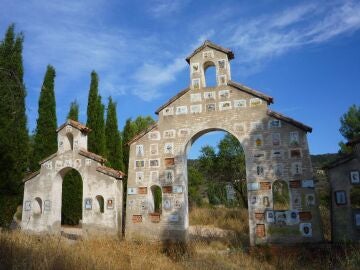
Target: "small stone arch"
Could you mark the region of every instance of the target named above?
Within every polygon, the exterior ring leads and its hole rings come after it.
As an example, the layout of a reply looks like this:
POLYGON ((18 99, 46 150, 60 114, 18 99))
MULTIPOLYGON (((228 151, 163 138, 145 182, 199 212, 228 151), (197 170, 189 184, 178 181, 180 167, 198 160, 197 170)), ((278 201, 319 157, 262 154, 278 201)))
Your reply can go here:
POLYGON ((216 87, 218 83, 217 80, 217 76, 218 76, 217 72, 217 68, 216 64, 212 61, 206 61, 203 65, 203 69, 202 67, 203 73, 204 83, 204 87, 216 87), (214 77, 211 77, 212 76, 214 77))
POLYGON ((124 173, 104 165, 107 159, 87 150, 87 135, 91 130, 80 123, 69 119, 56 130, 58 138, 58 148, 56 152, 40 161, 40 170, 31 174, 24 179, 24 196, 22 222, 22 228, 26 231, 58 233, 67 232, 67 225, 73 226, 77 229, 81 229, 83 234, 90 234, 100 231, 105 233, 116 234, 121 233, 122 223, 122 196, 123 192, 122 181, 124 173), (67 190, 69 196, 64 196, 67 190), (99 214, 95 211, 98 209, 99 214), (34 216, 34 208, 36 213, 34 216))
POLYGON ((352 208, 356 209, 360 209, 360 186, 352 186, 350 190, 350 203, 352 208))
POLYGON ((67 143, 65 145, 64 149, 65 151, 70 150, 72 151, 73 149, 74 141, 74 137, 72 133, 71 132, 67 132, 69 133, 66 133, 67 143))
POLYGON ((41 198, 40 197, 36 197, 34 200, 33 213, 35 216, 40 216, 43 212, 43 203, 41 198))
POLYGON ((150 209, 151 209, 153 213, 161 214, 162 212, 162 208, 163 196, 161 187, 158 185, 152 185, 150 189, 150 209))
POLYGON ((289 210, 290 208, 290 196, 289 187, 286 181, 280 180, 275 180, 272 186, 273 200, 273 210, 289 210))
POLYGON ((95 211, 96 210, 97 212, 98 213, 102 213, 100 214, 104 213, 104 197, 101 195, 97 195, 96 198, 96 202, 97 202, 95 211))

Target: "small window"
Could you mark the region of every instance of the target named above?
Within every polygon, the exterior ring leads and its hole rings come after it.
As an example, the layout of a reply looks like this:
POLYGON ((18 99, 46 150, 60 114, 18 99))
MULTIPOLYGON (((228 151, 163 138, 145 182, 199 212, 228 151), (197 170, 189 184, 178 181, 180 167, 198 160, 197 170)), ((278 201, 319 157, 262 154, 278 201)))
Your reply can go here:
POLYGON ((99 213, 104 213, 104 200, 103 196, 99 195, 98 196, 97 194, 96 199, 98 203, 98 209, 99 213))

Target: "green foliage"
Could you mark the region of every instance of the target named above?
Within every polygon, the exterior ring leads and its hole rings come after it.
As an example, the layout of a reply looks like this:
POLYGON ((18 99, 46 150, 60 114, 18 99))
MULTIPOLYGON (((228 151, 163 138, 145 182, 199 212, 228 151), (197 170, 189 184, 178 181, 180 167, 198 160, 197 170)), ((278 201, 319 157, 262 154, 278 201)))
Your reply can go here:
MULTIPOLYGON (((349 141, 355 138, 360 137, 360 106, 358 106, 354 104, 348 110, 340 119, 341 126, 339 130, 342 136, 349 141)), ((341 148, 340 152, 346 153, 350 151, 352 151, 342 142, 339 143, 339 144, 341 148)))
POLYGON ((359 209, 360 207, 360 187, 358 186, 353 186, 350 191, 350 199, 351 207, 355 209, 359 209))
POLYGON ((25 111, 25 101, 26 91, 23 82, 23 63, 22 58, 23 38, 23 34, 15 34, 15 26, 11 24, 7 30, 4 40, 0 41, 0 190, 6 190, 7 193, 18 194, 22 192, 20 187, 24 174, 28 167, 29 141, 27 127, 27 121, 25 111))
POLYGON ((190 206, 196 205, 197 206, 201 206, 202 204, 201 188, 205 181, 203 176, 195 167, 189 166, 188 173, 188 198, 190 206))
POLYGON ((10 224, 13 218, 14 213, 16 212, 17 206, 22 204, 22 196, 21 194, 17 195, 13 195, 1 194, 0 192, 0 227, 8 227, 10 224))
POLYGON ((218 150, 216 153, 215 147, 207 146, 202 147, 199 159, 199 165, 198 169, 203 175, 206 180, 208 187, 207 191, 210 203, 215 204, 227 204, 226 191, 226 184, 231 183, 235 190, 237 202, 241 207, 247 207, 246 171, 245 164, 245 156, 240 143, 235 137, 230 134, 226 134, 222 140, 218 143, 218 150))
POLYGON ((56 109, 55 95, 54 91, 55 69, 50 65, 48 65, 41 90, 39 100, 38 114, 37 125, 34 137, 34 145, 31 162, 31 170, 36 170, 40 168, 38 162, 57 151, 57 137, 56 130, 57 126, 56 109))
POLYGON ((145 130, 150 126, 156 122, 149 116, 144 117, 140 116, 138 116, 133 122, 130 117, 126 121, 123 132, 123 159, 125 167, 125 171, 127 174, 128 169, 129 155, 129 151, 130 147, 127 143, 132 139, 138 134, 145 130))
POLYGON ((153 186, 152 189, 153 194, 154 198, 154 212, 156 213, 160 213, 162 208, 161 206, 162 204, 162 192, 160 187, 158 186, 153 186))
POLYGON ((140 116, 138 116, 132 123, 134 127, 135 134, 138 134, 145 130, 150 126, 155 123, 154 119, 150 116, 144 116, 146 117, 140 116))
POLYGON ((71 101, 69 112, 67 116, 67 119, 72 119, 70 120, 78 121, 79 115, 79 105, 75 99, 72 103, 71 101))
POLYGON ((134 126, 132 125, 131 118, 130 118, 126 120, 126 121, 123 132, 123 162, 125 166, 125 173, 129 172, 128 171, 129 161, 129 152, 130 148, 128 144, 127 143, 135 136, 136 132, 134 126))
POLYGON ((123 148, 122 142, 121 135, 118 130, 118 124, 116 110, 116 103, 113 102, 110 96, 107 109, 107 114, 105 132, 106 136, 107 158, 109 163, 108 165, 115 169, 124 171, 123 157, 122 146, 123 148))
POLYGON ((226 194, 225 183, 221 182, 211 182, 211 181, 207 183, 207 193, 209 201, 210 204, 215 205, 224 204, 224 206, 227 202, 227 198, 226 194))
POLYGON ((82 219, 82 197, 83 187, 82 179, 79 173, 74 169, 72 169, 66 173, 63 179, 62 192, 62 196, 61 223, 68 225, 75 225, 79 224, 79 220, 82 219))
POLYGON ((99 155, 105 156, 106 151, 105 132, 104 110, 104 106, 101 101, 101 97, 98 93, 98 76, 96 72, 92 70, 91 77, 91 81, 88 99, 87 114, 87 126, 93 130, 88 135, 88 147, 89 151, 93 152, 99 155))

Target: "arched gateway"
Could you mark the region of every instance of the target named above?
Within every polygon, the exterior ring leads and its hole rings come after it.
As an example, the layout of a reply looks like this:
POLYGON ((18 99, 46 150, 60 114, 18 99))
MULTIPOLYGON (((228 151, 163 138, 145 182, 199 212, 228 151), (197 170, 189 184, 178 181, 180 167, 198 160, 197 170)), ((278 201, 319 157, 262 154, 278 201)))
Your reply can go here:
POLYGON ((307 139, 307 132, 311 132, 311 128, 288 117, 270 110, 269 105, 273 102, 273 98, 231 80, 230 65, 229 60, 234 58, 233 52, 207 41, 186 59, 190 66, 191 85, 172 98, 155 112, 160 116, 158 122, 129 142, 130 146, 126 211, 126 238, 145 237, 155 239, 187 239, 188 213, 187 150, 194 140, 203 134, 213 130, 224 130, 235 136, 240 142, 245 152, 248 193, 250 240, 251 244, 271 242, 288 243, 321 241, 323 237, 320 225, 320 219, 314 185, 312 169, 307 139), (207 87, 204 74, 209 66, 216 66, 216 87, 207 87), (161 210, 154 211, 154 187, 160 187, 162 194, 161 210))
POLYGON ((60 233, 61 229, 61 216, 63 180, 65 175, 69 170, 74 169, 80 174, 83 183, 82 198, 82 230, 83 234, 99 233, 97 232, 121 235, 122 229, 122 206, 123 190, 122 183, 123 173, 108 167, 104 166, 105 159, 93 153, 87 151, 87 134, 90 129, 75 121, 69 120, 57 129, 58 138, 58 151, 52 155, 40 162, 41 166, 40 170, 34 173, 25 179, 24 198, 22 217, 22 229, 30 232, 37 232, 60 233))

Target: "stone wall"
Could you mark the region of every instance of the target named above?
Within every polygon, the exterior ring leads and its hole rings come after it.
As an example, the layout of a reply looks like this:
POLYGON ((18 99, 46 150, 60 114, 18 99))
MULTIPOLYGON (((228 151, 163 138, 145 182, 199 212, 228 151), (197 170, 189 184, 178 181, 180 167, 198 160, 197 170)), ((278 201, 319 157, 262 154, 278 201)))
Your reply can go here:
POLYGON ((122 201, 123 196, 122 181, 118 178, 110 174, 117 172, 102 165, 104 159, 92 153, 86 151, 87 145, 87 137, 85 133, 69 125, 65 125, 62 129, 58 131, 58 152, 41 162, 41 170, 25 181, 23 209, 22 216, 22 229, 26 231, 39 233, 43 232, 52 233, 60 233, 61 226, 62 185, 65 174, 71 169, 75 169, 81 175, 83 188, 82 198, 82 223, 83 235, 101 232, 106 233, 121 235, 122 229, 122 201), (103 212, 100 211, 100 204, 101 196, 104 202, 103 212))
POLYGON ((189 224, 188 203, 187 154, 193 142, 203 134, 216 130, 227 131, 239 140, 245 152, 248 189, 250 240, 251 244, 274 242, 286 243, 319 241, 323 239, 317 199, 312 178, 313 175, 306 134, 311 129, 296 121, 270 111, 269 108, 272 98, 245 86, 230 81, 229 51, 215 49, 210 43, 206 43, 189 58, 191 86, 180 93, 158 109, 159 119, 157 124, 133 140, 130 145, 126 217, 126 238, 177 239, 186 239, 189 224), (273 183, 277 180, 283 180, 288 187, 289 207, 284 211, 274 211, 273 202, 273 183), (215 65, 217 86, 213 87, 206 87, 204 72, 209 65, 215 65), (155 214, 153 194, 154 186, 160 187, 162 191, 162 209, 155 214))
POLYGON ((360 157, 359 144, 355 146, 356 152, 340 160, 336 161, 334 165, 328 171, 331 189, 332 219, 332 239, 334 242, 349 241, 360 241, 360 177, 359 178, 360 170, 360 157), (352 196, 352 192, 356 196, 352 196))

